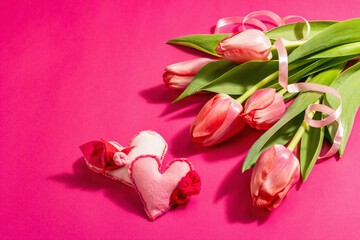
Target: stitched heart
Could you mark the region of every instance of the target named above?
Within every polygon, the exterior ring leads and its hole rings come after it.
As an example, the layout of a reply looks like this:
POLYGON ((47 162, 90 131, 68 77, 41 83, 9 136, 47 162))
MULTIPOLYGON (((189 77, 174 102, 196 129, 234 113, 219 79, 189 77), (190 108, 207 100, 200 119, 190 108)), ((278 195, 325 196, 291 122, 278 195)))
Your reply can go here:
MULTIPOLYGON (((92 162, 87 160, 92 157, 92 154, 95 150, 94 144, 96 144, 96 141, 90 142, 83 145, 80 148, 84 154, 86 162, 89 168, 110 178, 114 180, 119 181, 129 186, 132 186, 132 183, 130 179, 128 170, 131 162, 141 155, 154 155, 158 157, 160 162, 162 162, 167 150, 167 144, 163 138, 156 132, 147 130, 148 131, 142 131, 133 137, 130 142, 127 148, 122 147, 121 145, 117 143, 112 141, 107 143, 115 147, 115 151, 117 150, 118 152, 113 153, 113 159, 111 159, 115 165, 112 167, 116 169, 111 169, 107 170, 102 168, 100 168, 91 163, 92 162)), ((102 154, 107 154, 105 153, 99 153, 102 154)))
POLYGON ((189 171, 193 170, 192 164, 185 159, 176 159, 169 163, 163 174, 160 172, 161 164, 160 160, 155 156, 140 156, 131 163, 129 170, 130 177, 136 190, 141 198, 144 205, 144 208, 150 220, 154 220, 161 215, 168 211, 174 203, 171 199, 171 195, 177 187, 180 181, 189 171))

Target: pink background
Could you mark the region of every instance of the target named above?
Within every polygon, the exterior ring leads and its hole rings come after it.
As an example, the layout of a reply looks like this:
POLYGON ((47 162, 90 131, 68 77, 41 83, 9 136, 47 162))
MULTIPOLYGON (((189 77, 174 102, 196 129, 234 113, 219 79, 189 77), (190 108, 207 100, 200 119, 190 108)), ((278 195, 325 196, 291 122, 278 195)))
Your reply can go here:
POLYGON ((240 174, 241 164, 249 148, 261 133, 248 127, 233 139, 213 148, 203 148, 189 140, 189 126, 202 105, 210 96, 194 96, 176 104, 169 104, 179 94, 166 88, 162 82, 163 68, 169 64, 194 58, 195 51, 164 45, 165 40, 180 36, 199 33, 210 33, 217 19, 228 16, 243 16, 252 11, 266 9, 275 11, 281 16, 296 14, 311 20, 343 20, 360 16, 358 1, 262 1, 258 0, 230 1, 108 1, 23 1, 0 1, 0 153, 2 164, 0 179, 0 239, 249 239, 360 239, 360 205, 358 148, 360 139, 360 115, 358 115, 344 155, 340 160, 332 158, 316 166, 307 181, 291 191, 288 197, 278 209, 270 214, 266 211, 252 208, 249 201, 248 186, 250 171, 240 174), (84 164, 78 145, 102 137, 126 145, 135 133, 149 128, 160 133, 170 145, 165 162, 177 157, 189 157, 202 178, 203 186, 202 192, 185 206, 180 206, 153 222, 148 221, 139 198, 132 189, 91 172, 84 164))

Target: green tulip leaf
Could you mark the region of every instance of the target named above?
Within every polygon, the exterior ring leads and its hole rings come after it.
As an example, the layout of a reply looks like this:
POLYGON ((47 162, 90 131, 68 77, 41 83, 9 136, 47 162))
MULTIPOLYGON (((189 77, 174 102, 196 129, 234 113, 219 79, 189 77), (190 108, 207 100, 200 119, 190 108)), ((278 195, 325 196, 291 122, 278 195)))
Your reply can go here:
MULTIPOLYGON (((344 133, 343 137, 340 144, 339 153, 340 157, 343 155, 345 148, 347 142, 350 135, 356 114, 360 104, 360 96, 359 92, 360 86, 360 64, 359 62, 342 73, 331 85, 331 87, 335 88, 340 94, 342 98, 342 112, 340 118, 344 133)), ((339 101, 333 95, 326 94, 326 100, 329 105, 335 110, 339 105, 339 101)), ((336 129, 337 127, 332 124, 327 126, 331 137, 334 138, 336 129)))
MULTIPOLYGON (((230 95, 240 96, 261 80, 278 70, 278 61, 272 60, 268 61, 251 61, 237 66, 226 72, 218 77, 207 82, 203 81, 202 87, 198 86, 197 91, 208 91, 218 93, 224 93, 230 95)), ((341 69, 345 66, 345 61, 349 60, 349 57, 342 57, 335 59, 320 59, 310 62, 304 62, 304 65, 295 68, 289 72, 289 84, 297 82, 301 79, 309 75, 309 72, 315 73, 319 71, 333 67, 338 64, 341 69)), ((278 78, 274 79, 263 87, 269 88, 282 89, 278 82, 278 78)), ((291 68, 292 65, 288 66, 291 68)))
MULTIPOLYGON (((295 23, 289 24, 275 28, 267 32, 266 34, 270 39, 275 41, 277 38, 281 37, 287 40, 292 41, 300 40, 304 37, 307 32, 307 27, 305 23, 306 22, 297 22, 299 23, 295 23)), ((308 35, 306 39, 309 39, 316 35, 323 30, 328 27, 338 22, 334 21, 312 21, 310 22, 309 22, 311 30, 309 35, 308 35)))
MULTIPOLYGON (((333 67, 338 65, 343 68, 348 60, 350 60, 354 58, 354 56, 348 56, 344 57, 340 57, 331 59, 318 59, 317 61, 311 62, 312 63, 297 68, 289 72, 289 76, 288 81, 289 84, 298 82, 299 80, 303 78, 333 67)), ((282 88, 276 80, 269 83, 269 84, 265 85, 265 87, 270 88, 274 88, 278 90, 282 88)), ((287 97, 289 96, 288 94, 287 97)))
POLYGON ((184 98, 185 97, 201 91, 202 87, 206 86, 208 83, 222 75, 230 70, 240 65, 236 64, 226 60, 220 60, 218 61, 211 62, 204 66, 196 75, 189 85, 185 90, 174 102, 176 102, 184 98))
POLYGON ((354 42, 356 43, 351 43, 345 44, 328 49, 325 50, 310 56, 308 59, 331 58, 345 56, 350 56, 354 55, 355 56, 359 56, 360 54, 360 42, 354 42))
MULTIPOLYGON (((273 60, 267 61, 251 61, 240 65, 224 60, 214 62, 210 63, 200 70, 188 87, 174 102, 178 101, 185 97, 201 91, 209 91, 217 93, 225 93, 230 95, 239 96, 241 95, 257 83, 278 70, 278 61, 273 60)), ((352 56, 348 56, 331 59, 326 59, 310 60, 304 61, 303 65, 289 71, 289 83, 294 83, 307 76, 311 73, 313 74, 340 64, 343 66, 347 60, 354 58, 352 56)), ((281 88, 276 77, 275 79, 263 86, 269 88, 281 89, 281 88)), ((291 95, 287 94, 285 99, 292 98, 294 94, 291 95)), ((291 68, 291 63, 288 68, 291 68)))
MULTIPOLYGON (((322 93, 312 92, 301 92, 298 97, 294 101, 287 110, 281 119, 276 123, 259 138, 253 145, 250 149, 244 161, 242 168, 242 172, 252 167, 253 167, 262 151, 271 146, 275 144, 285 144, 292 136, 300 125, 303 120, 304 111, 308 106, 316 101, 321 97, 322 93), (285 129, 289 128, 288 133, 292 134, 283 136, 282 132, 287 130, 285 129)), ((342 70, 342 66, 337 66, 335 67, 321 72, 312 78, 312 83, 313 82, 329 86, 337 77, 342 70)))
POLYGON ((346 62, 350 60, 355 58, 357 56, 355 55, 349 55, 351 56, 337 57, 328 59, 328 61, 327 61, 313 70, 307 73, 305 76, 308 76, 324 70, 335 66, 339 64, 346 64, 346 62))
MULTIPOLYGON (((304 77, 308 75, 309 72, 313 71, 328 61, 330 60, 328 59, 319 59, 303 66, 298 67, 291 71, 289 71, 288 84, 295 83, 297 82, 304 77)), ((278 90, 282 88, 278 82, 278 79, 275 79, 275 80, 264 86, 265 87, 270 88, 274 88, 278 90)))
POLYGON ((199 34, 197 35, 190 35, 182 37, 172 39, 166 42, 166 44, 173 44, 185 46, 190 47, 209 54, 217 57, 221 57, 216 53, 215 49, 220 41, 229 35, 230 34, 199 34))
MULTIPOLYGON (((314 71, 307 79, 305 82, 312 83, 317 83, 321 84, 321 80, 319 83, 319 79, 321 78, 315 78, 311 77, 313 74, 317 72, 318 71, 314 71)), ((300 93, 292 93, 286 92, 284 95, 284 101, 288 101, 293 98, 300 93)), ((345 62, 337 63, 336 67, 339 71, 345 67, 347 62, 343 61, 345 62)), ((277 84, 270 87, 272 87, 278 89, 280 89, 281 88, 279 84, 277 84)), ((331 67, 335 67, 335 61, 331 63, 329 67, 326 67, 326 69, 331 67)), ((308 76, 310 74, 305 74, 305 76, 308 76)), ((332 61, 329 61, 324 64, 331 62, 332 61)), ((324 67, 322 66, 322 64, 320 68, 324 67)), ((325 69, 321 69, 321 71, 323 70, 325 69)))
MULTIPOLYGON (((231 34, 198 34, 196 35, 191 35, 175 38, 170 40, 165 43, 168 44, 173 44, 185 46, 190 47, 209 54, 214 56, 219 57, 215 50, 219 42, 231 34)), ((278 37, 282 37, 288 40, 298 40, 302 39, 307 30, 306 29, 306 24, 301 22, 299 23, 293 23, 278 27, 264 33, 271 39, 275 41, 278 37)), ((317 34, 329 26, 335 23, 335 21, 310 21, 311 31, 307 39, 309 39, 317 34)), ((291 47, 287 47, 288 51, 293 49, 291 47)))
POLYGON ((268 130, 253 144, 245 158, 242 168, 242 172, 253 167, 261 153, 266 149, 270 147, 275 144, 279 144, 283 145, 287 143, 292 137, 295 133, 301 124, 304 118, 303 112, 306 108, 305 104, 310 104, 315 102, 320 96, 320 94, 314 93, 303 93, 298 96, 287 110, 283 117, 272 127, 268 130), (288 134, 284 134, 285 131, 288 134), (299 101, 302 100, 302 102, 299 101))
POLYGON ((233 68, 229 71, 220 76, 201 88, 201 90, 204 90, 219 93, 225 93, 231 95, 241 95, 245 92, 255 84, 269 75, 277 71, 278 67, 278 61, 271 60, 269 61, 253 61, 242 64, 237 66, 233 68))
MULTIPOLYGON (((241 95, 263 79, 278 71, 278 61, 274 60, 269 61, 252 61, 239 65, 232 65, 229 71, 223 72, 223 74, 219 74, 216 79, 212 73, 211 80, 205 71, 202 70, 201 74, 197 75, 191 84, 185 91, 176 101, 177 101, 191 94, 201 91, 208 91, 218 93, 223 93, 237 96, 241 95)), ((312 71, 317 67, 329 60, 327 59, 322 59, 311 62, 304 61, 302 66, 295 68, 289 72, 289 83, 293 83, 299 81, 306 74, 310 71, 312 71)), ((280 89, 280 86, 277 82, 277 77, 263 87, 271 87, 280 89)), ((291 68, 292 64, 288 67, 291 68)))
MULTIPOLYGON (((324 138, 324 127, 319 128, 315 128, 308 126, 304 133, 301 139, 300 150, 300 162, 301 174, 303 181, 305 181, 317 160, 319 156, 322 146, 324 138)), ((317 120, 321 120, 322 117, 322 113, 316 112, 313 119, 317 120)))
MULTIPOLYGON (((253 61, 242 64, 236 67, 225 73, 216 79, 203 86, 201 90, 204 90, 219 93, 225 93, 231 95, 241 95, 263 79, 274 73, 278 71, 278 61, 271 60, 269 61, 253 61)), ((320 59, 312 62, 308 62, 304 61, 302 66, 297 67, 289 71, 289 83, 294 83, 298 81, 305 76, 308 72, 313 71, 316 67, 320 66, 327 61, 330 61, 327 59, 320 59)), ((267 84, 263 87, 280 89, 281 88, 278 82, 278 78, 276 77, 271 81, 267 84)), ((291 69, 293 65, 289 65, 289 69, 291 69)))
POLYGON ((295 49, 289 56, 289 63, 293 62, 300 59, 311 55, 317 52, 340 45, 357 42, 360 42, 360 18, 358 18, 336 23, 328 27, 307 41, 302 45, 295 49))
MULTIPOLYGON (((217 93, 224 93, 237 96, 241 95, 254 85, 266 77, 278 70, 278 61, 274 60, 266 61, 251 61, 240 65, 224 60, 219 60, 221 61, 212 62, 208 64, 200 70, 186 89, 174 102, 176 102, 188 96, 196 93, 200 91, 209 91, 217 93)), ((307 72, 312 71, 318 66, 329 60, 325 59, 321 59, 319 60, 313 60, 308 62, 304 61, 303 66, 294 69, 289 72, 289 82, 291 83, 296 82, 302 78, 307 72)), ((276 78, 264 87, 274 87, 278 89, 281 87, 277 83, 277 78, 276 78)))
POLYGON ((292 93, 286 92, 283 96, 284 101, 287 102, 289 101, 298 95, 298 93, 292 93))

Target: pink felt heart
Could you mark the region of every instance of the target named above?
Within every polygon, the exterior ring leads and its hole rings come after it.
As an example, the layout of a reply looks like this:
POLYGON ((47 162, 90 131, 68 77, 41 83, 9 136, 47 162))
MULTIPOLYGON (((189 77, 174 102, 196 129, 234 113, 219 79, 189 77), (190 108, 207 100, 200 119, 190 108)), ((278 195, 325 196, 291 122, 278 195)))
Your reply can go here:
POLYGON ((156 156, 141 156, 133 161, 129 169, 130 177, 136 190, 141 198, 144 205, 144 208, 150 220, 154 220, 169 210, 174 203, 171 199, 171 195, 177 187, 180 181, 189 171, 193 170, 192 164, 186 159, 176 159, 169 163, 163 173, 161 173, 161 163, 156 156))
POLYGON ((93 170, 98 173, 101 173, 105 176, 117 181, 119 181, 127 185, 132 187, 132 183, 130 179, 128 170, 131 162, 141 155, 153 155, 159 158, 159 161, 162 162, 166 153, 167 149, 167 144, 163 138, 156 132, 147 130, 148 131, 142 131, 133 137, 130 142, 127 148, 122 147, 121 145, 112 141, 108 142, 113 145, 119 152, 113 153, 113 162, 117 165, 112 169, 107 170, 96 166, 93 163, 87 159, 93 156, 92 154, 95 150, 94 145, 95 141, 84 144, 79 148, 84 152, 85 160, 89 168, 93 170))

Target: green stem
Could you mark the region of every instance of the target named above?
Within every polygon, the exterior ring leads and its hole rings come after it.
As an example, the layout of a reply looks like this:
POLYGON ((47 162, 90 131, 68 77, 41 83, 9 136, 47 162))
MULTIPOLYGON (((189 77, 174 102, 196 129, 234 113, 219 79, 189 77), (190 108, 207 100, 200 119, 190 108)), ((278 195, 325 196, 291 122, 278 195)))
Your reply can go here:
POLYGON ((283 95, 287 92, 287 90, 283 88, 284 89, 282 89, 277 92, 283 95))
MULTIPOLYGON (((242 95, 238 98, 236 100, 241 104, 255 92, 270 82, 278 77, 279 73, 279 71, 276 71, 265 78, 253 86, 242 95)), ((300 61, 289 66, 289 71, 294 69, 307 63, 308 62, 302 62, 300 61)))
MULTIPOLYGON (((293 152, 295 148, 298 144, 307 128, 308 125, 305 120, 304 120, 300 126, 296 133, 289 144, 287 148, 288 149, 292 152, 293 152)), ((311 118, 314 116, 315 112, 313 110, 311 113, 310 111, 308 115, 310 119, 311 118)), ((314 103, 318 103, 320 102, 319 100, 314 103)))
POLYGON ((276 71, 256 84, 248 90, 242 95, 237 99, 236 100, 241 104, 256 91, 262 87, 266 84, 277 78, 279 74, 279 71, 276 71))
MULTIPOLYGON (((303 121, 301 125, 297 131, 293 138, 289 144, 287 148, 288 148, 292 153, 300 140, 306 129, 308 125, 307 125, 306 121, 303 121)), ((313 117, 310 115, 312 113, 309 113, 309 116, 313 117)))
MULTIPOLYGON (((298 47, 306 42, 307 41, 292 41, 290 42, 285 42, 285 47, 287 50, 288 54, 289 54, 298 47)), ((277 50, 273 44, 270 49, 271 52, 273 57, 278 58, 278 54, 277 50)))
MULTIPOLYGON (((295 48, 299 46, 304 44, 307 41, 292 41, 290 42, 286 42, 284 43, 286 48, 287 48, 288 51, 288 48, 292 49, 290 48, 295 48)), ((275 46, 273 44, 270 49, 270 51, 277 51, 275 46)))

